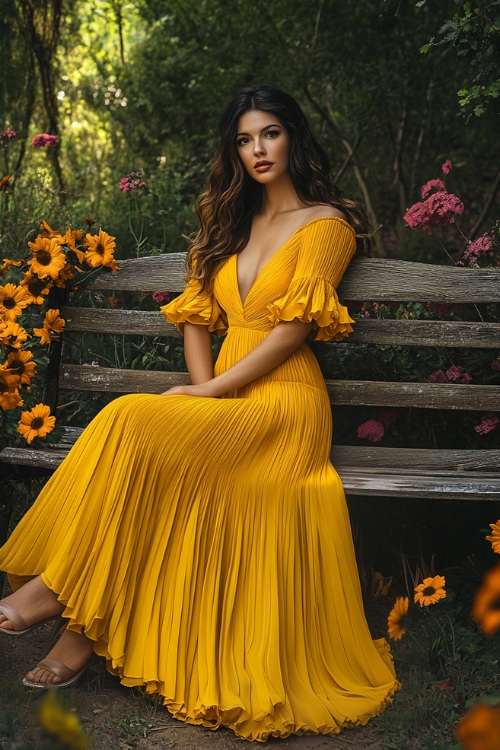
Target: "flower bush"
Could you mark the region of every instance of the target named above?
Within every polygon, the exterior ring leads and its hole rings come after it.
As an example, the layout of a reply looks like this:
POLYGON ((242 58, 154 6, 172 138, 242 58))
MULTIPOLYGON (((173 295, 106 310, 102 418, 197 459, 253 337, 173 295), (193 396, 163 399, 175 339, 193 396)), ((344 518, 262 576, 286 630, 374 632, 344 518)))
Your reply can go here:
MULTIPOLYGON (((499 383, 500 359, 476 349, 462 352, 458 350, 441 350, 435 347, 400 347, 378 346, 375 352, 365 345, 357 345, 352 353, 339 347, 333 358, 336 377, 349 377, 355 370, 357 378, 362 379, 365 370, 370 379, 377 379, 375 373, 379 370, 383 380, 395 380, 457 384, 480 383, 499 383)), ((443 179, 429 179, 421 188, 421 200, 408 208, 403 221, 410 230, 421 230, 435 237, 448 257, 456 266, 473 268, 499 266, 500 262, 500 247, 498 239, 499 224, 473 241, 465 236, 455 220, 465 212, 464 204, 458 196, 448 190, 443 179), (455 261, 443 240, 445 230, 450 224, 454 225, 461 245, 455 261)), ((476 312, 480 320, 498 321, 498 310, 493 304, 480 311, 462 304, 448 304, 436 302, 383 302, 372 300, 363 302, 357 311, 354 305, 350 308, 354 318, 425 320, 474 320, 476 312)), ((421 412, 409 420, 402 409, 395 410, 390 421, 386 424, 381 411, 378 415, 372 409, 369 418, 359 422, 354 436, 359 440, 391 445, 403 435, 413 445, 418 445, 418 435, 433 433, 433 418, 421 412)), ((469 412, 462 420, 458 431, 451 431, 462 438, 462 445, 474 446, 474 432, 484 440, 500 426, 500 412, 486 412, 478 416, 469 412)), ((441 166, 444 179, 452 172, 452 163, 448 158, 441 166)), ((444 424, 454 417, 443 414, 440 418, 444 424)))
MULTIPOLYGON (((42 221, 40 233, 33 242, 28 242, 30 256, 20 261, 4 259, 0 272, 4 282, 0 287, 0 419, 3 434, 18 440, 20 435, 28 444, 43 439, 54 430, 56 419, 50 412, 50 406, 40 402, 42 374, 55 340, 61 336, 65 323, 58 310, 49 306, 49 293, 54 289, 68 290, 88 286, 100 273, 119 270, 114 257, 115 239, 100 228, 97 234, 84 233, 80 230, 69 229, 63 234, 42 221)), ((50 438, 53 443, 60 437, 56 430, 50 438)))

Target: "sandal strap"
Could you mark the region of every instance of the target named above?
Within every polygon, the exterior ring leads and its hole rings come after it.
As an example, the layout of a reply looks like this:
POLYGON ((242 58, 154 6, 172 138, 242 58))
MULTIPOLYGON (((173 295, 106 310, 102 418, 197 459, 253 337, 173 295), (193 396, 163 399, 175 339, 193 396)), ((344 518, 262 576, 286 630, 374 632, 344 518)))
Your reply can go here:
POLYGON ((27 629, 27 626, 21 614, 11 606, 5 603, 0 604, 0 614, 5 616, 11 622, 14 627, 14 630, 19 631, 27 629))
POLYGON ((51 659, 44 659, 37 664, 37 667, 43 669, 60 678, 61 682, 65 682, 73 677, 77 673, 61 662, 51 659))

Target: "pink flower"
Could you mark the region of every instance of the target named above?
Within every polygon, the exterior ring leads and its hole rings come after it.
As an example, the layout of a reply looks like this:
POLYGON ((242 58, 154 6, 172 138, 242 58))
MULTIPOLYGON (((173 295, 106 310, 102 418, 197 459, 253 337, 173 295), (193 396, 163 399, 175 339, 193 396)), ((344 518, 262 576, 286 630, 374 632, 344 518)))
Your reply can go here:
POLYGON ((464 383, 468 383, 472 381, 472 376, 465 372, 464 368, 461 366, 452 365, 446 372, 446 375, 449 382, 464 383))
POLYGON ((432 233, 432 226, 446 223, 453 223, 456 215, 462 215, 464 210, 464 206, 461 200, 455 195, 444 190, 441 190, 428 196, 423 202, 419 202, 410 207, 403 218, 409 228, 414 229, 419 227, 424 231, 432 233))
POLYGON ((493 412, 488 412, 484 414, 480 423, 474 427, 474 430, 480 434, 486 434, 492 431, 497 427, 500 422, 500 419, 497 413, 493 412))
POLYGON ((497 358, 491 362, 491 369, 496 371, 500 371, 500 358, 497 358))
POLYGON ((428 196, 434 189, 438 191, 443 191, 446 189, 443 181, 439 179, 433 179, 435 180, 430 180, 422 187, 421 192, 422 199, 426 199, 428 196))
POLYGON ((2 132, 0 132, 0 142, 3 144, 9 142, 9 141, 17 136, 16 132, 10 129, 9 129, 2 132))
POLYGON ((448 159, 442 164, 441 168, 444 175, 448 175, 452 169, 452 162, 448 159))
POLYGON ((358 438, 365 439, 375 442, 381 441, 385 431, 384 426, 381 421, 370 419, 358 426, 357 433, 358 438))
POLYGON ((124 193, 131 193, 137 190, 142 190, 147 191, 147 186, 146 182, 142 178, 142 174, 141 170, 136 171, 138 172, 133 171, 128 175, 120 179, 118 189, 124 193))
POLYGON ((466 384, 471 382, 473 378, 470 374, 465 372, 464 368, 461 366, 452 365, 446 372, 439 370, 428 376, 427 381, 430 382, 455 383, 462 383, 466 384))
POLYGON ((57 140, 57 136, 43 133, 38 135, 33 138, 32 143, 33 148, 41 148, 45 147, 50 148, 54 146, 57 140))
MULTIPOLYGON (((481 237, 474 241, 469 241, 467 248, 462 257, 462 261, 467 260, 472 264, 477 262, 480 256, 491 254, 493 250, 493 240, 486 231, 481 237)), ((464 265, 461 261, 459 265, 464 265)))
POLYGON ((157 291, 152 294, 152 299, 159 305, 163 305, 170 301, 170 297, 169 293, 165 292, 157 291))

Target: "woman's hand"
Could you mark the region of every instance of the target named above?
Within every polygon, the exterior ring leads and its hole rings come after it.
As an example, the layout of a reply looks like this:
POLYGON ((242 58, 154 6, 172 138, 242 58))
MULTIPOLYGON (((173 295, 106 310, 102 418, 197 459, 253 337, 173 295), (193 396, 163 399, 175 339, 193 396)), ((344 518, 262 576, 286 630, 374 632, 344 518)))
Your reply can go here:
POLYGON ((176 386, 169 389, 160 395, 183 395, 203 397, 212 397, 212 392, 211 394, 207 382, 202 384, 192 385, 186 385, 176 386))

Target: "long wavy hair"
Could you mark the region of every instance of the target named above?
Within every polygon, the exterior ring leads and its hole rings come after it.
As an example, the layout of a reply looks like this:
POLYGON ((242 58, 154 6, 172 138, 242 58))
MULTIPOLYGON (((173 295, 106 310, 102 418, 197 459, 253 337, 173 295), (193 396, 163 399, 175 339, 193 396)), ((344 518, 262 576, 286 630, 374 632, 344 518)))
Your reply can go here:
POLYGON ((247 173, 239 157, 237 147, 237 131, 239 119, 248 110, 259 110, 269 112, 281 122, 289 135, 289 168, 292 181, 299 198, 307 204, 328 204, 344 212, 356 232, 358 252, 369 253, 369 236, 366 216, 360 204, 344 197, 340 191, 331 181, 329 160, 324 150, 314 137, 306 117, 299 105, 290 95, 271 85, 261 84, 242 88, 225 106, 219 121, 219 138, 215 154, 211 162, 206 188, 197 201, 197 213, 201 226, 193 240, 186 259, 187 272, 186 279, 198 279, 204 289, 208 286, 220 264, 230 256, 240 252, 248 243, 252 221, 262 202, 262 186, 247 173))

